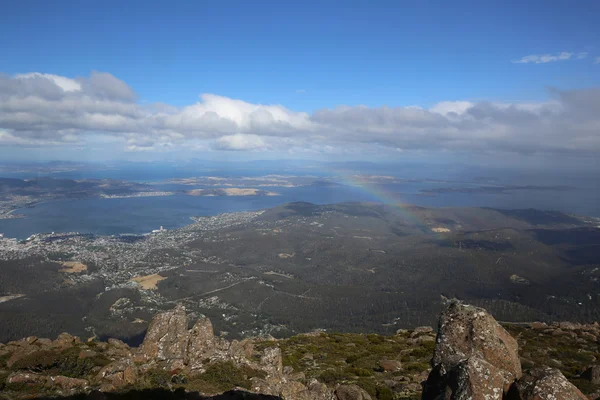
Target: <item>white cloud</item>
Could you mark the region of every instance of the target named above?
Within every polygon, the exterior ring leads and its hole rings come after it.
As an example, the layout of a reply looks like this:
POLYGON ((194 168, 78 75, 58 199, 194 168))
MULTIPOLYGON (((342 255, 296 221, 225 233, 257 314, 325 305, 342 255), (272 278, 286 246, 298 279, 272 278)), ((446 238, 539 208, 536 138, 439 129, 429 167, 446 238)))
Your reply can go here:
MULTIPOLYGON (((568 60, 576 53, 568 52, 562 52, 554 54, 531 55, 525 56, 518 60, 513 60, 512 63, 536 63, 536 64, 553 62, 560 61, 568 60)), ((578 56, 584 53, 578 53, 577 58, 581 58, 578 56)))
POLYGON ((265 140, 261 136, 250 134, 236 134, 232 135, 226 135, 219 138, 214 144, 214 148, 218 150, 233 150, 237 151, 258 150, 263 150, 267 148, 265 140))
POLYGON ((565 153, 600 156, 600 89, 572 90, 551 90, 549 101, 537 103, 494 103, 482 101, 443 101, 427 109, 416 107, 390 107, 344 106, 322 109, 311 114, 294 111, 280 105, 255 104, 212 94, 203 94, 197 103, 183 107, 176 107, 163 103, 149 105, 137 103, 135 92, 124 82, 107 73, 93 73, 90 77, 74 79, 52 75, 34 73, 12 77, 0 75, 0 146, 43 146, 59 144, 84 144, 91 138, 107 137, 105 145, 123 146, 122 150, 135 152, 172 151, 183 148, 248 151, 331 152, 366 152, 379 149, 471 151, 498 151, 522 153, 565 153))
POLYGON ((296 90, 296 93, 306 93, 306 90, 304 89, 300 89, 296 90))
POLYGON ((19 74, 15 76, 18 79, 24 80, 29 79, 33 79, 40 78, 49 80, 66 92, 76 92, 81 91, 81 85, 75 80, 64 77, 51 74, 44 74, 35 72, 33 73, 19 74))
POLYGON ((600 57, 596 57, 594 61, 595 64, 600 64, 600 57))
POLYGON ((473 106, 473 103, 468 101, 446 101, 435 104, 432 108, 428 109, 432 112, 444 115, 448 115, 449 114, 454 113, 458 115, 462 114, 466 111, 473 106))
POLYGON ((579 52, 576 57, 578 58, 576 59, 583 59, 587 58, 587 57, 589 53, 587 52, 579 52))

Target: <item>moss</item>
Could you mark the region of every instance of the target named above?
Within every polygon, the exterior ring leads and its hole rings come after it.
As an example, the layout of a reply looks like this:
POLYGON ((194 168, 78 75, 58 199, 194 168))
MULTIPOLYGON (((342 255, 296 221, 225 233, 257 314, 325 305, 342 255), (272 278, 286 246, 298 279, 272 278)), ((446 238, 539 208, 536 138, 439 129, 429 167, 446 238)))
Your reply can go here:
POLYGON ((26 370, 34 372, 47 372, 75 378, 80 378, 85 377, 90 374, 95 367, 106 365, 111 361, 102 355, 98 355, 86 358, 79 358, 80 348, 74 347, 60 352, 45 350, 36 351, 22 358, 13 364, 11 368, 14 370, 26 370))
POLYGON ((352 378, 352 374, 339 370, 324 370, 319 376, 319 380, 327 384, 330 384, 342 381, 348 379, 352 378))
POLYGON ((6 366, 6 363, 11 356, 12 355, 11 353, 7 353, 7 354, 0 355, 0 367, 6 366))
POLYGON ((393 400, 394 398, 394 394, 392 390, 386 386, 379 386, 381 387, 377 387, 377 391, 376 396, 378 400, 393 400))
POLYGON ((377 396, 377 386, 375 380, 367 378, 362 378, 364 379, 359 379, 356 383, 356 384, 367 392, 371 397, 376 398, 377 396))
POLYGON ((201 381, 222 391, 229 390, 237 386, 249 389, 251 384, 250 379, 254 377, 264 378, 267 375, 262 371, 255 370, 249 367, 238 367, 232 362, 217 362, 208 366, 205 373, 203 374, 197 379, 196 384, 200 384, 201 381))
POLYGON ((346 368, 347 373, 358 376, 359 377, 368 377, 373 376, 373 371, 366 369, 353 367, 350 367, 346 368))
POLYGON ((424 362, 411 362, 404 364, 403 368, 406 372, 413 373, 417 373, 425 371, 429 369, 429 364, 424 362))
POLYGON ((147 380, 151 387, 165 387, 169 385, 171 381, 171 375, 168 371, 158 368, 154 368, 156 369, 151 369, 147 371, 145 375, 145 379, 147 380))

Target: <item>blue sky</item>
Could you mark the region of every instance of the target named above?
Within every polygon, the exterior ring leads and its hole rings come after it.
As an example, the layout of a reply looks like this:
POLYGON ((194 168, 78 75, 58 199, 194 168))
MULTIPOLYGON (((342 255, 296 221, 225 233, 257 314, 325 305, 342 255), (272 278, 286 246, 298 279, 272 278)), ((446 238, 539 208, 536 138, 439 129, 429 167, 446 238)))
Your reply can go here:
MULTIPOLYGON (((11 78, 18 74, 36 72, 70 78, 87 77, 94 71, 106 72, 126 83, 136 94, 136 103, 141 106, 159 102, 180 108, 199 102, 201 93, 209 93, 254 104, 281 105, 294 112, 313 113, 343 105, 364 105, 374 110, 384 105, 392 107, 418 106, 428 109, 443 101, 489 102, 506 104, 541 103, 553 100, 548 87, 563 91, 593 88, 600 86, 600 64, 594 61, 600 56, 600 3, 596 1, 460 1, 456 2, 410 1, 304 1, 300 2, 262 1, 188 1, 24 1, 3 3, 0 15, 0 72, 11 78), (513 62, 532 55, 556 57, 556 61, 519 63, 513 62)), ((263 144, 255 136, 264 136, 264 130, 231 129, 230 134, 249 135, 254 151, 263 144)), ((18 129, 0 119, 0 126, 14 138, 28 134, 21 124, 18 129)), ((101 135, 104 129, 92 127, 81 136, 101 135)), ((394 144, 394 149, 413 148, 412 140, 394 144)), ((60 138, 73 142, 72 134, 62 130, 60 138)), ((388 137, 374 139, 377 145, 387 146, 388 137)), ((270 130, 266 136, 287 136, 270 130)), ((216 140, 219 136, 206 134, 205 139, 216 140)))
POLYGON ((291 108, 307 111, 340 104, 393 105, 429 105, 442 100, 475 99, 518 101, 545 98, 545 86, 578 87, 600 83, 599 67, 590 60, 549 63, 545 65, 509 63, 528 54, 586 51, 599 57, 600 2, 584 2, 510 1, 487 2, 315 1, 290 2, 272 1, 177 2, 135 1, 61 1, 21 1, 4 3, 0 26, 0 44, 3 54, 2 69, 8 74, 36 71, 68 76, 84 76, 93 70, 107 71, 131 85, 144 101, 184 105, 196 101, 199 93, 208 92, 259 103, 281 103, 291 108))

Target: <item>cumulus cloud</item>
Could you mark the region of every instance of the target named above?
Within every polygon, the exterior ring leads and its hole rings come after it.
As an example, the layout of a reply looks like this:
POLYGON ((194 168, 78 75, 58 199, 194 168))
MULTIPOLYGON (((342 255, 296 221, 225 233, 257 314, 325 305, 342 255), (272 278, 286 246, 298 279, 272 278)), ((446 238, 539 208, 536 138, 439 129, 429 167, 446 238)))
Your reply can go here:
POLYGON ((600 152, 600 89, 572 90, 549 89, 549 100, 538 103, 499 103, 480 101, 443 101, 427 109, 419 107, 392 107, 342 106, 318 110, 311 114, 291 110, 281 105, 254 104, 213 94, 202 94, 197 103, 178 108, 167 104, 139 104, 134 90, 124 82, 107 73, 94 72, 89 77, 73 78, 37 73, 12 76, 0 75, 0 146, 26 146, 83 143, 90 137, 106 137, 108 142, 121 144, 127 152, 173 151, 178 148, 241 151, 286 151, 299 154, 303 152, 358 151, 387 148, 391 150, 440 150, 481 152, 496 151, 523 153, 563 153, 598 156, 600 152))
MULTIPOLYGON (((568 60, 576 53, 568 52, 561 52, 555 54, 529 55, 525 56, 518 60, 513 60, 512 63, 533 63, 537 64, 568 60)), ((581 58, 578 55, 585 54, 584 59, 587 54, 588 53, 578 53, 577 58, 581 58)))

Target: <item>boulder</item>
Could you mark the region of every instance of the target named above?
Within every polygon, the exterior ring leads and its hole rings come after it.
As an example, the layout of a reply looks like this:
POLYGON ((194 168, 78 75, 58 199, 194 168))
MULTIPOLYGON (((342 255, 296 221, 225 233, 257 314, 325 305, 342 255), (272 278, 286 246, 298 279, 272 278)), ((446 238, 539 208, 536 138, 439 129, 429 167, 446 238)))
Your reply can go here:
POLYGON ((313 378, 308 382, 307 386, 309 390, 311 400, 335 400, 335 396, 332 390, 329 389, 325 384, 320 382, 313 378))
POLYGON ((244 339, 240 341, 233 340, 229 348, 229 352, 232 357, 243 357, 248 359, 252 357, 254 353, 254 343, 249 339, 244 339))
POLYGON ((65 332, 62 333, 57 336, 57 339, 52 342, 52 346, 59 349, 65 349, 71 347, 76 344, 80 344, 81 342, 80 338, 78 337, 65 332))
POLYGON ((530 328, 536 330, 543 330, 548 328, 548 326, 546 323, 542 322, 533 322, 529 324, 530 328))
POLYGON ((210 357, 215 351, 215 337, 211 321, 208 318, 204 317, 197 321, 189 332, 186 353, 185 362, 193 368, 202 366, 201 365, 202 360, 210 357))
POLYGON ((410 335, 411 339, 412 338, 416 337, 422 334, 428 334, 433 332, 433 328, 429 326, 421 326, 416 328, 415 328, 410 335))
POLYGON ((363 389, 356 385, 339 385, 335 390, 335 395, 338 400, 372 400, 371 396, 363 389))
POLYGON ((95 381, 101 385, 100 387, 101 391, 113 391, 133 384, 137 381, 138 373, 136 366, 130 359, 124 359, 122 360, 114 361, 102 368, 95 377, 95 381))
POLYGON ((50 384, 56 388, 56 390, 62 394, 70 394, 82 392, 89 388, 89 382, 84 379, 73 378, 59 375, 60 376, 51 376, 47 378, 47 384, 50 384))
POLYGON ((402 364, 400 361, 394 360, 389 360, 385 359, 379 361, 379 366, 386 372, 393 372, 400 371, 402 368, 402 364))
POLYGON ((187 351, 189 335, 187 330, 188 320, 184 306, 179 305, 172 310, 157 314, 150 323, 145 337, 141 347, 141 351, 149 359, 154 359, 158 361, 163 361, 180 360, 184 359, 187 351))
POLYGON ((433 368, 423 388, 423 399, 434 399, 449 393, 463 392, 468 389, 475 396, 484 393, 491 395, 498 392, 500 397, 505 393, 516 379, 520 378, 522 374, 517 342, 488 312, 483 309, 453 301, 445 311, 440 315, 438 330, 432 363, 433 368), (468 388, 467 385, 485 382, 485 387, 477 388, 468 388), (455 380, 462 379, 466 387, 455 380))
POLYGON ((28 384, 26 385, 44 384, 46 381, 46 376, 41 375, 33 373, 18 372, 10 375, 7 379, 6 383, 17 384, 28 384))
POLYGON ((581 378, 585 379, 589 381, 593 384, 600 384, 600 365, 593 365, 589 367, 581 374, 581 378))
POLYGON ((282 356, 281 351, 279 347, 270 347, 265 349, 260 361, 260 368, 268 374, 276 376, 282 375, 283 371, 282 356))
POLYGON ((548 367, 544 367, 533 370, 513 384, 505 399, 508 400, 587 400, 587 398, 579 389, 569 382, 559 370, 548 367))
POLYGON ((432 362, 433 366, 440 365, 443 370, 450 371, 459 363, 473 356, 478 356, 492 365, 511 374, 517 380, 522 374, 518 350, 518 343, 486 310, 454 301, 440 316, 438 333, 432 362))
POLYGON ((306 386, 299 382, 295 381, 287 381, 281 385, 281 391, 280 395, 282 399, 287 400, 311 400, 311 396, 310 392, 306 386))
POLYGON ((506 378, 502 371, 478 357, 472 357, 467 360, 461 362, 453 372, 455 376, 451 379, 451 383, 452 399, 492 400, 502 400, 506 378))

